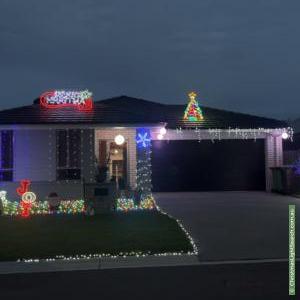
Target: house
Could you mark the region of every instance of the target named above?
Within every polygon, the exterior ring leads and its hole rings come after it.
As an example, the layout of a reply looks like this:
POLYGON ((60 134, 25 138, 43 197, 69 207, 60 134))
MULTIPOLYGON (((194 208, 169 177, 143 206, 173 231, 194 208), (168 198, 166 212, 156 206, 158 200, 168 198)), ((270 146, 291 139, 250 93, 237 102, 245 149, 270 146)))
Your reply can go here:
POLYGON ((0 111, 0 118, 1 140, 0 138, 1 160, 0 179, 1 189, 7 191, 8 198, 12 200, 20 200, 16 190, 21 180, 26 179, 31 181, 32 187, 38 198, 43 199, 53 192, 66 199, 80 199, 84 196, 84 185, 96 183, 99 170, 108 168, 108 180, 116 180, 122 189, 126 187, 147 192, 153 185, 153 191, 255 190, 271 190, 271 167, 282 165, 282 138, 286 138, 291 134, 287 124, 277 120, 206 107, 198 104, 195 93, 191 93, 186 105, 170 105, 124 96, 94 102, 89 91, 50 91, 26 106, 0 111))
POLYGON ((300 157, 300 134, 299 132, 295 132, 293 135, 293 139, 292 141, 288 140, 283 142, 283 159, 284 165, 289 166, 293 165, 300 157))

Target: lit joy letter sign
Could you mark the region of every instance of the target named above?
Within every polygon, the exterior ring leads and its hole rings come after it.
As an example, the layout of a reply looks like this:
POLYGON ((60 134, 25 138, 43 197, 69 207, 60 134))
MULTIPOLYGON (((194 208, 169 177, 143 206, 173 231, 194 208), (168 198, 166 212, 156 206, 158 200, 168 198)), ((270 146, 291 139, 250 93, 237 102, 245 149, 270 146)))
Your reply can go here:
POLYGON ((32 206, 36 199, 36 195, 32 192, 29 191, 29 188, 31 184, 31 181, 29 180, 22 180, 20 184, 20 188, 19 186, 16 191, 17 191, 18 195, 20 195, 22 200, 21 200, 20 204, 21 208, 21 216, 25 217, 29 217, 31 209, 32 206))
POLYGON ((50 108, 71 107, 75 107, 82 111, 87 111, 92 110, 93 106, 92 93, 87 90, 81 91, 72 91, 57 90, 46 92, 40 96, 40 105, 45 108, 50 108))

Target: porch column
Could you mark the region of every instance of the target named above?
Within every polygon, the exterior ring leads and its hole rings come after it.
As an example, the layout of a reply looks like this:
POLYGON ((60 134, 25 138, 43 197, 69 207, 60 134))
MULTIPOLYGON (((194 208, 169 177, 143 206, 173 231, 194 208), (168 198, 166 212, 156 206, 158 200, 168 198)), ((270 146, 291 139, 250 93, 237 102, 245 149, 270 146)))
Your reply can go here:
POLYGON ((272 172, 270 168, 274 167, 278 167, 282 166, 283 162, 282 138, 281 136, 277 136, 275 137, 271 135, 267 135, 265 139, 265 162, 266 184, 266 191, 271 192, 272 184, 272 172))
POLYGON ((152 186, 151 155, 151 138, 150 129, 144 128, 137 128, 136 131, 137 165, 136 163, 137 175, 137 189, 143 199, 150 195, 152 190, 152 186))

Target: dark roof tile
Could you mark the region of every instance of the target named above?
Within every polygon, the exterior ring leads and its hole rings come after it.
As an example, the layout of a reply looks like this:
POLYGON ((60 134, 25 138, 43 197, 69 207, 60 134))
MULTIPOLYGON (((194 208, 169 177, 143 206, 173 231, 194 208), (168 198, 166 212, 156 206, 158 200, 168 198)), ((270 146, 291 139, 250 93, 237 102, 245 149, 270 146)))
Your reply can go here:
POLYGON ((167 105, 141 99, 124 96, 121 96, 94 102, 94 110, 87 112, 80 111, 75 108, 69 107, 54 109, 47 109, 40 107, 37 101, 31 105, 0 111, 0 124, 97 124, 114 125, 121 124, 125 125, 144 124, 156 124, 166 122, 168 128, 188 127, 209 128, 279 128, 288 126, 286 122, 245 114, 206 107, 201 107, 203 112, 204 120, 197 123, 187 123, 182 120, 186 105, 167 105))

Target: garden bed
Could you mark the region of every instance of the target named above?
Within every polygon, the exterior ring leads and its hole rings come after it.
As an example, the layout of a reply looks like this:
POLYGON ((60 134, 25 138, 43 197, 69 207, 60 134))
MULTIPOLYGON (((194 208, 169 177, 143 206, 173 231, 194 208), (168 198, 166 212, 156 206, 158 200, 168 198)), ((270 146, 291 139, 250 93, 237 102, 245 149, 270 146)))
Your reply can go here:
POLYGON ((185 253, 194 251, 189 239, 176 221, 168 216, 157 211, 137 211, 139 212, 115 213, 104 215, 89 216, 81 215, 37 215, 24 218, 17 216, 4 216, 0 217, 0 261, 14 261, 20 259, 33 259, 54 258, 59 256, 70 257, 93 254, 103 254, 118 255, 121 253, 146 253, 151 254, 181 252, 185 253))

